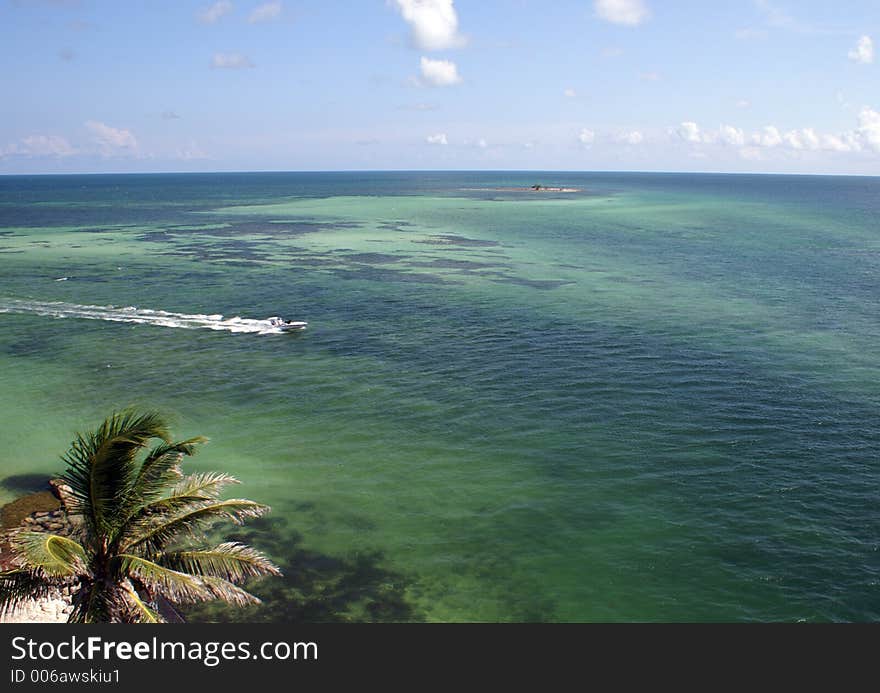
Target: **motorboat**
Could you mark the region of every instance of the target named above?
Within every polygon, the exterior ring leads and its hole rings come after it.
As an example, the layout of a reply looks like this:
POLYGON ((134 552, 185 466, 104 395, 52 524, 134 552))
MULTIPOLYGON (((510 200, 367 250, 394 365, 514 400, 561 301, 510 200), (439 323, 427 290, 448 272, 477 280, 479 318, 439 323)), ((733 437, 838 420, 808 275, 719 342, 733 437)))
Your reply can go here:
POLYGON ((270 325, 274 328, 284 332, 298 332, 306 329, 309 323, 305 321, 298 321, 284 320, 283 318, 276 316, 268 318, 270 325))

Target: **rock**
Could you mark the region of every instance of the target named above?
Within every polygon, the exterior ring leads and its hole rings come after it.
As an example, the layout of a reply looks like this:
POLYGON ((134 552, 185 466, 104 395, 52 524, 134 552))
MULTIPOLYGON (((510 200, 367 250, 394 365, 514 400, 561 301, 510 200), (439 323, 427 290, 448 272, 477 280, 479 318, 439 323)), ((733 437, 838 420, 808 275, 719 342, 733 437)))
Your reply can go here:
POLYGON ((55 497, 63 502, 68 495, 72 494, 72 488, 61 479, 54 478, 48 481, 51 491, 55 497))
POLYGON ((0 508, 0 522, 3 528, 11 529, 20 525, 22 521, 33 513, 57 510, 61 507, 60 501, 49 490, 24 496, 9 503, 0 508))

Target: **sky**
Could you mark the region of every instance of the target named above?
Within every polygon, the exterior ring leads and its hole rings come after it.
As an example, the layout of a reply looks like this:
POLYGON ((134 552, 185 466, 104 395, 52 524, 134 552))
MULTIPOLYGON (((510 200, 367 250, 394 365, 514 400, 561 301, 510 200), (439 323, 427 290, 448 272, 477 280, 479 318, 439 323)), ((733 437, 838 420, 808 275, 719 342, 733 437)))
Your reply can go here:
POLYGON ((0 173, 324 170, 571 170, 695 171, 880 175, 880 0, 363 0, 0 0, 0 173))

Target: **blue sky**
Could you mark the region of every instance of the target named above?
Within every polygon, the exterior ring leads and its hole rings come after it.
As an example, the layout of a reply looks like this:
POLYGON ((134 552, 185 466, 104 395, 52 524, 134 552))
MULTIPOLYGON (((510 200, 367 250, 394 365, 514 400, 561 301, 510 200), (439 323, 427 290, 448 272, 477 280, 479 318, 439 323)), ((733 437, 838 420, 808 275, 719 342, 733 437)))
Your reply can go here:
POLYGON ((880 40, 880 2, 873 0, 489 0, 0 0, 0 173, 385 169, 528 169, 844 173, 880 175, 880 55, 875 56, 875 40, 880 40))

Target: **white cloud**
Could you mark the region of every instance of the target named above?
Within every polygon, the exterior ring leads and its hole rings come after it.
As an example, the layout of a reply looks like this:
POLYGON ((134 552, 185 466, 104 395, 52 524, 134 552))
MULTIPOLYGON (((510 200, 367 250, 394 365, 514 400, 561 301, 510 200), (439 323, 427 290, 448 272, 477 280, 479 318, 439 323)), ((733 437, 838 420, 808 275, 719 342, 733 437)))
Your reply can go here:
POLYGON ((576 93, 575 89, 571 88, 566 88, 563 93, 565 97, 569 98, 573 98, 576 97, 576 93))
POLYGON ((814 129, 810 128, 803 128, 801 129, 788 131, 783 136, 783 141, 791 148, 797 150, 816 150, 820 148, 820 139, 814 129))
POLYGON ((741 129, 728 125, 722 125, 719 129, 719 138, 722 143, 734 146, 743 146, 745 143, 745 134, 741 129))
POLYGON ((740 129, 730 125, 722 125, 717 130, 703 131, 694 121, 682 122, 678 128, 671 129, 670 133, 691 144, 720 144, 736 148, 742 157, 753 160, 761 157, 760 151, 775 148, 796 152, 805 151, 823 151, 843 153, 861 151, 867 147, 880 153, 880 113, 866 107, 860 112, 858 129, 840 133, 821 133, 810 127, 789 130, 784 132, 772 125, 767 125, 760 130, 749 134, 740 129))
POLYGON ((848 58, 852 61, 864 64, 869 64, 873 63, 874 57, 874 49, 872 39, 866 35, 862 35, 859 39, 855 47, 848 52, 848 58))
POLYGON ((275 1, 265 3, 255 8, 251 13, 248 19, 248 23, 257 23, 271 21, 279 16, 282 10, 282 4, 281 0, 273 0, 275 1))
POLYGON ((0 157, 15 155, 29 157, 55 157, 60 158, 74 155, 78 152, 65 138, 57 135, 42 135, 36 134, 25 137, 18 143, 12 144, 4 149, 0 147, 0 157))
POLYGON ((642 0, 594 0, 594 7, 596 14, 602 19, 614 23, 631 26, 638 25, 650 17, 650 11, 642 0))
POLYGON ((228 0, 220 0, 209 7, 205 8, 198 13, 198 18, 201 23, 208 24, 216 23, 220 18, 232 11, 234 5, 228 0))
POLYGON ((699 143, 703 141, 699 126, 695 122, 689 121, 682 122, 675 132, 682 140, 692 143, 699 143))
POLYGON ((219 69, 234 69, 253 68, 254 66, 248 57, 236 52, 230 53, 215 53, 212 58, 211 67, 219 69))
POLYGON ((65 138, 55 135, 31 135, 22 140, 27 154, 31 156, 48 156, 63 157, 73 155, 76 151, 65 138))
POLYGON ((466 40, 458 33, 458 19, 454 5, 453 0, 390 0, 392 5, 399 11, 403 19, 411 26, 413 44, 421 50, 430 51, 443 50, 463 46, 466 40))
POLYGON ((441 87, 454 85, 462 81, 458 73, 455 63, 447 60, 435 60, 427 58, 423 56, 420 61, 421 69, 422 83, 431 86, 441 87))
POLYGON ((439 133, 435 134, 429 135, 426 138, 426 143, 433 145, 448 145, 447 135, 444 133, 439 133))
POLYGON ((111 156, 128 154, 132 155, 138 152, 138 142, 131 131, 125 129, 115 128, 98 121, 86 121, 85 126, 91 132, 93 141, 97 144, 100 152, 104 156, 111 156))
POLYGON ((779 131, 776 127, 771 125, 763 128, 762 132, 753 134, 751 140, 753 144, 761 147, 770 148, 778 146, 783 143, 783 138, 779 131))
POLYGON ((854 133, 845 133, 841 135, 827 134, 821 135, 822 149, 839 152, 861 151, 861 146, 854 133))
POLYGON ((822 145, 822 141, 819 136, 813 128, 803 128, 799 131, 794 131, 798 133, 797 137, 804 147, 811 150, 821 149, 822 145))
POLYGON ((484 138, 480 138, 476 143, 476 146, 481 149, 485 149, 489 146, 487 142, 484 138))
POLYGON ((747 109, 751 107, 751 103, 749 100, 745 99, 741 99, 736 102, 736 107, 742 109, 747 109))
POLYGON ((617 134, 616 140, 621 143, 629 145, 637 145, 643 142, 644 138, 642 133, 636 129, 632 131, 627 131, 617 134))
POLYGON ((595 140, 595 132, 587 128, 583 128, 578 135, 578 140, 584 145, 588 146, 593 144, 595 140))
POLYGON ((880 113, 868 107, 863 107, 859 114, 859 125, 855 135, 860 140, 875 151, 880 153, 880 113))
POLYGON ((660 80, 660 74, 656 72, 644 72, 639 75, 640 80, 645 81, 656 81, 660 80))

